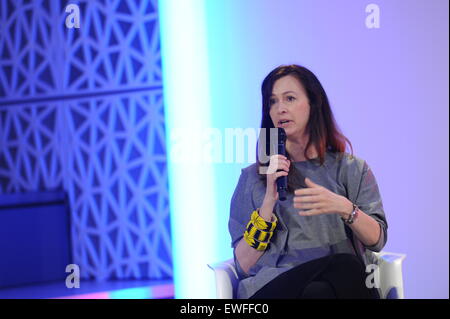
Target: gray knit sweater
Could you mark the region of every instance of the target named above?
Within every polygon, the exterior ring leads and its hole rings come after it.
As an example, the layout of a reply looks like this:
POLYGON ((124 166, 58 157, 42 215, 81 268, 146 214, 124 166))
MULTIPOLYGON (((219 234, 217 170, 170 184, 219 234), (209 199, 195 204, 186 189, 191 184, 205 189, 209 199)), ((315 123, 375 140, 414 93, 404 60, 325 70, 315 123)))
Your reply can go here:
MULTIPOLYGON (((347 253, 359 255, 366 265, 376 262, 371 251, 380 251, 384 246, 387 240, 387 224, 379 191, 376 180, 368 164, 363 160, 346 153, 340 160, 336 153, 326 152, 325 163, 321 166, 317 159, 292 163, 304 176, 310 178, 313 182, 347 198, 358 206, 362 211, 371 216, 380 224, 381 235, 377 244, 371 247, 364 246, 344 223, 338 214, 326 214, 315 216, 301 216, 297 214, 298 210, 293 207, 293 194, 288 194, 287 201, 278 201, 274 209, 279 221, 268 248, 254 266, 250 269, 248 274, 244 274, 235 257, 236 266, 241 279, 239 284, 238 293, 238 298, 248 298, 270 281, 280 274, 296 266, 311 260, 338 253, 347 253)), ((243 169, 231 201, 229 228, 233 249, 242 237, 253 210, 261 206, 265 193, 265 186, 257 174, 257 164, 252 165, 243 169)))

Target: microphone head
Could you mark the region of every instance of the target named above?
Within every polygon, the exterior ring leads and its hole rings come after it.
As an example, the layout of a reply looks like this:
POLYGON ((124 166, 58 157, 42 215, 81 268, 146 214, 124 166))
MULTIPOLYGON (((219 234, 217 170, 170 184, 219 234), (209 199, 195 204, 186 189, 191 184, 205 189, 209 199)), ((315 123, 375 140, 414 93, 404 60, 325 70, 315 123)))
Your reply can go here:
POLYGON ((278 142, 285 143, 286 139, 286 134, 284 128, 278 128, 278 142))

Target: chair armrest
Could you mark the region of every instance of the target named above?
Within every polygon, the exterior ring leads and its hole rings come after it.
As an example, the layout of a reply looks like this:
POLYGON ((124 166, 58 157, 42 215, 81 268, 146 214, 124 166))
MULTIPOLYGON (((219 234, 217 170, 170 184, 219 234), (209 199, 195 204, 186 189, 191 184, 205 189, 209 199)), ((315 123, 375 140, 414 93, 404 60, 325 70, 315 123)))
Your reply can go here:
POLYGON ((215 273, 216 287, 216 297, 219 299, 232 299, 236 294, 236 292, 239 281, 235 266, 233 258, 225 261, 213 264, 208 264, 208 267, 212 269, 215 273))
POLYGON ((403 279, 402 272, 402 264, 407 255, 403 254, 386 252, 373 253, 377 257, 379 270, 380 286, 381 294, 382 294, 381 298, 386 299, 398 298, 399 299, 404 299, 403 279))

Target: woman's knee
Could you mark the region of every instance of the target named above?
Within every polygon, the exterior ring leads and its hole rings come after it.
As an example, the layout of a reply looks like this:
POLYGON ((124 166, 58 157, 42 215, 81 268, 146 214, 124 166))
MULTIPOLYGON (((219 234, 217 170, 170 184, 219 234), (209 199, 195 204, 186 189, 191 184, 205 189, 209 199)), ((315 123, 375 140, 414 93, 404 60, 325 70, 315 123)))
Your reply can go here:
POLYGON ((343 267, 346 269, 352 268, 357 269, 364 270, 364 265, 362 261, 360 260, 358 256, 350 254, 346 254, 342 253, 344 254, 336 254, 332 256, 330 263, 332 265, 335 267, 339 267, 339 268, 343 267))
POLYGON ((300 297, 302 299, 336 299, 336 295, 331 285, 328 283, 324 281, 314 281, 310 283, 304 288, 304 289, 300 297))

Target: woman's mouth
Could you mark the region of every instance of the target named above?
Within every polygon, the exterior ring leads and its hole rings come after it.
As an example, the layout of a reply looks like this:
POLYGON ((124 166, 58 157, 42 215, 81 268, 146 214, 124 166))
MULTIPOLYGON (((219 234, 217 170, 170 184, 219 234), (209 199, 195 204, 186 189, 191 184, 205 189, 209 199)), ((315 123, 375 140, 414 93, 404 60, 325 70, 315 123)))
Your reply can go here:
POLYGON ((280 120, 278 123, 278 127, 285 127, 289 125, 292 121, 288 120, 280 120))

